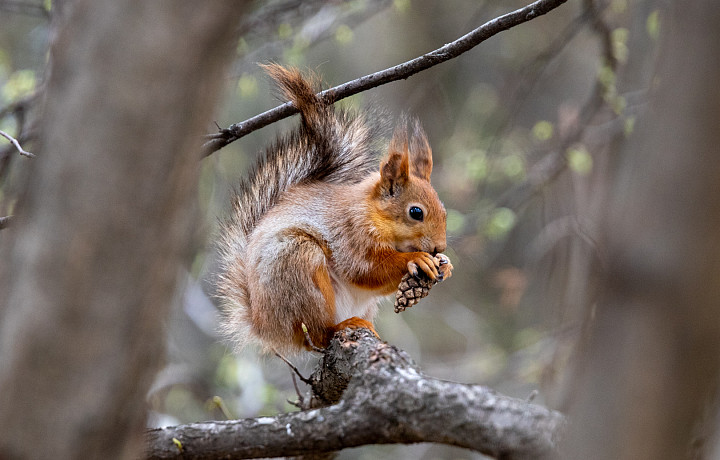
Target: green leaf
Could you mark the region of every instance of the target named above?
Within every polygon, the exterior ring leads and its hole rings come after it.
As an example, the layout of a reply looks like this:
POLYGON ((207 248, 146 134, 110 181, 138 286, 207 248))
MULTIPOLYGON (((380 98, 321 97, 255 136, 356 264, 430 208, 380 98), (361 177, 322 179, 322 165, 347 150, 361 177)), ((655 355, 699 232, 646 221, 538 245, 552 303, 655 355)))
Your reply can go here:
POLYGON ((511 209, 505 208, 499 208, 494 210, 486 226, 485 231, 486 235, 491 239, 496 240, 503 237, 514 227, 516 220, 516 215, 511 209))
POLYGON ((512 154, 502 159, 502 166, 504 174, 509 178, 514 179, 522 179, 525 174, 525 165, 523 159, 518 155, 512 154))
POLYGON ((293 30, 291 25, 287 23, 283 23, 279 25, 278 30, 278 38, 282 40, 289 38, 292 34, 293 30))
POLYGON ((646 30, 648 34, 653 40, 657 40, 659 37, 661 23, 660 25, 660 19, 659 10, 655 10, 649 14, 646 21, 646 30))
POLYGON ((307 38, 297 37, 293 40, 293 44, 291 47, 284 49, 283 54, 283 60, 292 66, 299 67, 303 65, 305 60, 305 53, 309 45, 307 38))
POLYGON ((634 116, 629 116, 631 117, 626 118, 624 124, 624 132, 626 136, 630 136, 633 133, 634 129, 635 122, 636 120, 634 116))
POLYGON ((256 96, 258 92, 258 84, 257 79, 253 76, 249 74, 243 74, 238 81, 237 88, 238 93, 241 98, 251 98, 256 96))
POLYGON ((410 8, 411 3, 410 0, 394 0, 393 2, 393 6, 396 11, 400 13, 406 13, 410 8))
POLYGON ((592 157, 584 146, 580 145, 567 150, 567 158, 569 167, 575 172, 582 175, 586 175, 590 173, 592 169, 593 163, 592 157))
POLYGON ((532 129, 532 133, 538 140, 543 141, 549 140, 553 134, 553 124, 548 121, 541 120, 534 125, 532 129))
POLYGON ((629 33, 628 29, 624 28, 618 28, 613 30, 611 35, 612 41, 613 55, 618 61, 622 63, 626 62, 628 57, 629 51, 627 44, 629 33))
POLYGON ((610 88, 614 88, 616 79, 616 75, 612 68, 607 65, 603 65, 600 69, 598 73, 598 79, 603 85, 606 89, 610 88))
POLYGON ((623 97, 618 95, 613 97, 608 100, 608 102, 611 106, 613 110, 617 115, 621 115, 625 110, 627 103, 626 99, 623 97))
POLYGON ((236 49, 236 53, 241 56, 249 52, 249 46, 246 40, 242 37, 241 37, 238 42, 236 49))
POLYGON ((336 29, 335 33, 335 37, 336 41, 342 45, 346 45, 352 42, 354 35, 353 31, 348 25, 342 24, 336 29))
POLYGON ((30 95, 35 91, 36 84, 35 73, 33 70, 26 69, 17 71, 10 75, 9 79, 2 88, 2 96, 8 101, 14 101, 30 95))
POLYGON ((627 0, 612 0, 610 7, 613 12, 617 14, 624 13, 627 9, 627 0))
POLYGON ((476 181, 480 181, 486 178, 488 173, 488 162, 484 151, 480 150, 472 150, 467 155, 467 162, 465 171, 468 177, 476 181))
POLYGON ((464 215, 460 212, 454 209, 447 209, 447 218, 446 225, 448 233, 457 233, 462 230, 465 224, 466 219, 464 215))

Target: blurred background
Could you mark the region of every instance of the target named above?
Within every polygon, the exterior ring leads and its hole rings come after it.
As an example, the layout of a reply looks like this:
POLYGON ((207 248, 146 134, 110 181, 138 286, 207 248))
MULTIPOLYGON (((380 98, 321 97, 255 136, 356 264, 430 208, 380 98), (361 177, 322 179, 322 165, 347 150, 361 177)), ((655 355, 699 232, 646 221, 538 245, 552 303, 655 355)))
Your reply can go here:
MULTIPOLYGON (((506 394, 564 410, 572 403, 573 389, 568 370, 583 346, 582 333, 593 313, 596 281, 605 257, 595 231, 605 212, 607 176, 618 160, 616 145, 632 133, 637 117, 642 116, 655 67, 664 3, 645 0, 572 1, 546 15, 497 35, 464 55, 404 80, 373 89, 338 103, 351 108, 380 107, 396 120, 405 112, 422 120, 434 152, 433 183, 448 211, 448 254, 455 267, 454 276, 416 306, 400 314, 393 313, 391 299, 383 303, 375 326, 384 340, 407 351, 429 376, 453 381, 484 384, 506 394)), ((283 102, 257 64, 272 61, 311 70, 321 75, 326 88, 396 65, 451 42, 485 22, 529 3, 522 1, 470 1, 394 0, 312 1, 278 0, 258 3, 242 23, 236 58, 214 121, 222 128, 244 120, 283 102)), ((177 292, 174 312, 167 325, 169 358, 148 398, 152 425, 161 426, 211 419, 252 417, 296 410, 287 400, 297 400, 289 368, 274 356, 266 357, 251 348, 235 354, 217 333, 218 311, 214 302, 212 280, 218 266, 212 243, 220 221, 228 214, 231 189, 269 143, 298 124, 296 116, 248 135, 197 163, 202 172, 198 196, 201 223, 183 291, 177 292)), ((42 85, 52 21, 50 2, 0 1, 0 129, 17 138, 30 151, 39 126, 34 123, 38 90, 42 85)), ((339 458, 482 458, 467 451, 432 445, 374 446, 344 451, 339 458)), ((25 162, 0 138, 0 217, 12 215, 25 162)), ((307 376, 318 358, 309 354, 291 359, 307 376)), ((208 133, 218 129, 209 122, 208 133)))

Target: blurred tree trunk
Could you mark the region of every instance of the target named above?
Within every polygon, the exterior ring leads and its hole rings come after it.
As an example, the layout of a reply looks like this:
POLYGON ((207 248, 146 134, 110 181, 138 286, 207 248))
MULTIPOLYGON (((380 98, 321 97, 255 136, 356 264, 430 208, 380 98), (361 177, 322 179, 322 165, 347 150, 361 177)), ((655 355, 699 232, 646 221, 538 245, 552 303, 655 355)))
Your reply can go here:
POLYGON ((646 120, 626 148, 603 232, 609 253, 609 266, 604 290, 606 294, 597 306, 596 321, 586 366, 578 385, 579 400, 571 415, 573 429, 569 459, 687 459, 698 423, 717 390, 720 361, 720 117, 720 11, 720 3, 713 0, 696 1, 678 1, 663 26, 670 28, 658 76, 660 84, 646 120))
POLYGON ((229 0, 193 1, 170 0, 143 2, 108 0, 81 0, 67 4, 51 51, 52 61, 44 112, 40 154, 33 163, 13 226, 2 233, 0 277, 0 458, 139 458, 142 451, 146 412, 145 395, 161 361, 164 339, 162 324, 177 283, 180 266, 191 254, 200 133, 206 130, 225 65, 232 57, 236 26, 245 4, 229 0))

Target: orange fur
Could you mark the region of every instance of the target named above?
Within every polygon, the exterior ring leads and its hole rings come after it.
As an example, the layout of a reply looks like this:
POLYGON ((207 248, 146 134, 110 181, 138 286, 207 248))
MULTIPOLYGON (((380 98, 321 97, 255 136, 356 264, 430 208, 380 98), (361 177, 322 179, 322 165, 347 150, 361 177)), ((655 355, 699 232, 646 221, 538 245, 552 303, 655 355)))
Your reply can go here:
POLYGON ((361 328, 366 328, 372 331, 379 339, 379 336, 372 323, 366 320, 356 317, 351 317, 332 327, 332 333, 348 328, 352 329, 361 328))
POLYGON ((328 271, 325 266, 319 266, 315 272, 313 280, 320 291, 324 299, 327 313, 330 318, 334 317, 335 313, 335 295, 328 271))
MULTIPOLYGON (((374 269, 363 275, 352 280, 353 284, 366 289, 379 290, 384 296, 393 293, 397 288, 401 279, 408 271, 408 264, 422 261, 427 265, 437 266, 435 262, 431 262, 432 257, 428 253, 418 252, 403 253, 388 249, 375 252, 367 256, 368 260, 374 261, 374 269)), ((438 273, 427 273, 434 280, 438 273)))

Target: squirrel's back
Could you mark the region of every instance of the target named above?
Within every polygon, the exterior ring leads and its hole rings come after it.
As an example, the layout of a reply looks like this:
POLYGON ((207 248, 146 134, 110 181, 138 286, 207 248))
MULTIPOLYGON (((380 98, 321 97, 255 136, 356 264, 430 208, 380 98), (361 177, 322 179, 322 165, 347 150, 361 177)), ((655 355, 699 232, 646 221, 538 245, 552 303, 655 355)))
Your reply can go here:
POLYGON ((282 194, 294 185, 318 182, 349 184, 359 182, 372 172, 377 170, 379 154, 375 142, 381 127, 377 120, 369 120, 365 113, 353 113, 335 109, 332 104, 327 104, 316 96, 317 85, 314 81, 307 79, 297 70, 273 64, 262 66, 275 81, 285 97, 299 109, 302 117, 302 124, 290 134, 280 138, 261 157, 242 182, 233 199, 233 213, 231 225, 238 226, 245 235, 249 234, 263 215, 276 204, 282 194))
MULTIPOLYGON (((228 315, 241 315, 248 300, 247 282, 244 262, 248 238, 261 219, 282 197, 283 193, 297 185, 322 182, 326 183, 349 184, 358 183, 378 169, 379 147, 376 142, 384 133, 381 117, 371 116, 364 112, 354 113, 338 109, 317 97, 318 84, 311 79, 306 79, 300 71, 271 64, 263 67, 276 82, 283 95, 301 111, 302 124, 289 134, 278 139, 262 156, 240 184, 232 199, 232 209, 230 217, 221 224, 219 246, 221 265, 217 283, 217 293, 228 315)), ((238 337, 237 331, 231 331, 233 336, 238 337)))

